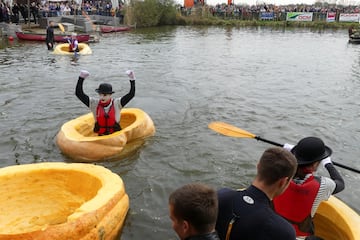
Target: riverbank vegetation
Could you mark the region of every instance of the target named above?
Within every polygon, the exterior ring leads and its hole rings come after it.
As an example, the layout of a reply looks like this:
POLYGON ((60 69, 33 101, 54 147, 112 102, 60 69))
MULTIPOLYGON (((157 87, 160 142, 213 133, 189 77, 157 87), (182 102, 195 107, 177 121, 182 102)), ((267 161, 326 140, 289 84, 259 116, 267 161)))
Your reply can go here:
POLYGON ((125 22, 130 25, 136 24, 137 27, 149 27, 167 25, 197 25, 220 26, 248 27, 267 26, 277 28, 290 27, 300 27, 320 29, 345 29, 355 25, 355 23, 347 22, 336 22, 317 21, 303 22, 279 20, 258 20, 254 19, 250 20, 246 20, 233 18, 226 18, 215 16, 211 13, 209 6, 197 6, 192 9, 190 14, 184 14, 184 10, 181 5, 177 4, 177 6, 173 0, 147 0, 141 1, 135 0, 131 0, 129 4, 125 8, 125 22))

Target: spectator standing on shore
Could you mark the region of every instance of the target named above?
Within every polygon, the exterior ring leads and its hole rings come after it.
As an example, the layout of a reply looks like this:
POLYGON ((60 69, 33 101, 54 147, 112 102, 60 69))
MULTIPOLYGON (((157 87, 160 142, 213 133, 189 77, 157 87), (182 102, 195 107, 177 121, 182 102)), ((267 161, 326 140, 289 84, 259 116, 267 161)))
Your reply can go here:
POLYGON ((67 2, 63 9, 62 13, 64 14, 62 15, 70 15, 71 9, 68 4, 67 2))
POLYGON ((183 186, 172 192, 169 198, 169 213, 172 223, 172 227, 181 240, 220 240, 215 230, 215 227, 218 210, 218 203, 216 191, 209 186, 199 183, 191 183, 183 186))
POLYGON ((30 8, 31 15, 32 15, 34 20, 34 24, 37 24, 38 10, 38 8, 35 2, 32 2, 30 8))
POLYGON ((28 15, 27 6, 26 4, 20 4, 20 12, 23 18, 25 23, 27 23, 28 19, 28 15))
POLYGON ((53 50, 54 44, 54 32, 53 25, 54 27, 54 22, 50 20, 46 30, 46 43, 48 50, 53 50))
POLYGON ((226 188, 218 190, 219 211, 216 225, 216 229, 221 240, 281 240, 295 240, 296 236, 294 228, 283 218, 273 211, 271 200, 275 197, 281 194, 288 186, 296 171, 297 166, 296 159, 293 154, 284 149, 277 147, 266 149, 262 155, 257 165, 257 173, 251 185, 247 189, 239 191, 226 188))
POLYGON ((284 193, 274 199, 274 203, 275 211, 292 223, 298 236, 305 237, 313 240, 320 239, 314 236, 314 228, 312 220, 320 203, 325 200, 328 200, 331 194, 335 194, 343 190, 345 186, 343 179, 332 163, 330 156, 332 151, 321 139, 314 137, 307 137, 300 140, 296 146, 285 144, 284 148, 292 152, 297 159, 298 167, 296 174, 290 185, 284 193), (321 162, 330 175, 331 179, 327 177, 314 175, 318 168, 321 162))
POLYGON ((15 2, 12 8, 13 16, 14 14, 13 23, 18 24, 19 22, 19 16, 20 8, 16 2, 15 2))

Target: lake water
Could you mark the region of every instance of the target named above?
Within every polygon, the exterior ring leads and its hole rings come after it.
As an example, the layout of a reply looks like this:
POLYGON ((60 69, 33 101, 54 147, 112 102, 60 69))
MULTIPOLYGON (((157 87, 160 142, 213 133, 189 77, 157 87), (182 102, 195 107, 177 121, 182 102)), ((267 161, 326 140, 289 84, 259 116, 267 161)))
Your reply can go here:
MULTIPOLYGON (((210 27, 166 27, 164 28, 138 29, 134 31, 101 36, 99 43, 90 44, 94 54, 87 56, 82 56, 76 66, 70 64, 70 57, 54 55, 47 51, 45 43, 20 42, 20 46, 0 50, 0 128, 2 133, 0 140, 0 167, 19 164, 49 161, 72 162, 62 155, 55 143, 55 137, 62 124, 87 112, 87 108, 73 95, 80 69, 90 70, 91 76, 85 80, 84 89, 90 96, 96 96, 94 90, 102 82, 112 83, 116 96, 123 96, 129 90, 129 82, 124 70, 134 69, 136 76, 136 97, 126 106, 141 108, 150 115, 155 124, 157 132, 133 155, 125 159, 99 163, 121 176, 125 183, 131 206, 123 230, 121 239, 177 239, 168 216, 168 195, 179 186, 191 182, 200 181, 217 188, 224 187, 243 188, 252 182, 258 158, 269 145, 252 139, 224 137, 207 128, 211 121, 224 121, 260 136, 277 142, 294 144, 305 136, 321 137, 333 151, 332 160, 359 169, 360 111, 360 46, 348 44, 347 30, 314 31, 306 29, 234 28, 210 27)), ((338 167, 346 182, 346 189, 337 196, 359 212, 360 208, 359 174, 338 167)), ((322 167, 319 172, 326 175, 322 167)))

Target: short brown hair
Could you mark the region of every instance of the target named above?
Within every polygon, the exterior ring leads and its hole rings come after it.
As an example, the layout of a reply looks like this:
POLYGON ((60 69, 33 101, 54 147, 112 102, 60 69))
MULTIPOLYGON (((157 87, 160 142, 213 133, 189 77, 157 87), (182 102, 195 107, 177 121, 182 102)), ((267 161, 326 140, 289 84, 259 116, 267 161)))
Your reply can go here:
POLYGON ((291 179, 295 174, 297 167, 297 161, 294 155, 290 152, 282 148, 278 147, 274 147, 266 149, 259 160, 257 176, 260 180, 265 182, 265 184, 269 185, 273 184, 278 180, 284 177, 288 177, 291 179))
POLYGON ((198 183, 192 183, 183 186, 172 192, 169 198, 169 202, 173 207, 173 213, 176 218, 185 220, 191 224, 198 232, 199 234, 203 233, 207 233, 215 228, 216 221, 218 213, 218 202, 217 195, 216 191, 212 188, 204 184, 198 183))

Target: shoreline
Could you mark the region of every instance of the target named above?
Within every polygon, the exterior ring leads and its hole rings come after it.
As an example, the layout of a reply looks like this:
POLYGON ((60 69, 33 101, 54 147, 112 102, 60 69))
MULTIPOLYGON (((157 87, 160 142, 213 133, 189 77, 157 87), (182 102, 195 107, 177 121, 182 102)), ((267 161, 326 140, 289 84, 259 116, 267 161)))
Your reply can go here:
POLYGON ((325 29, 349 29, 349 27, 360 28, 360 24, 352 22, 333 22, 313 21, 309 22, 291 21, 281 21, 259 20, 246 20, 228 19, 228 20, 216 18, 212 18, 204 17, 205 18, 194 16, 177 16, 177 25, 194 25, 223 26, 246 27, 257 27, 262 26, 280 28, 302 28, 325 29))

